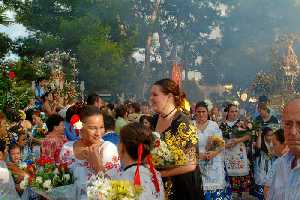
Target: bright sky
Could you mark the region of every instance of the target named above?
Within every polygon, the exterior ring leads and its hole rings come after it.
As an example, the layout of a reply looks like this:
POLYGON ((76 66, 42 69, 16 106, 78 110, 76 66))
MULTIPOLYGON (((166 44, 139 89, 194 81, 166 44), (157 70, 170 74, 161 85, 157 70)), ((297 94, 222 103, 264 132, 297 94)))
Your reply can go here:
MULTIPOLYGON (((11 23, 10 25, 6 26, 0 25, 0 32, 5 33, 12 39, 16 39, 20 37, 25 37, 29 35, 30 34, 28 30, 26 30, 26 29, 23 25, 15 23, 11 23)), ((9 11, 6 13, 10 20, 14 21, 14 13, 10 11, 9 11)))

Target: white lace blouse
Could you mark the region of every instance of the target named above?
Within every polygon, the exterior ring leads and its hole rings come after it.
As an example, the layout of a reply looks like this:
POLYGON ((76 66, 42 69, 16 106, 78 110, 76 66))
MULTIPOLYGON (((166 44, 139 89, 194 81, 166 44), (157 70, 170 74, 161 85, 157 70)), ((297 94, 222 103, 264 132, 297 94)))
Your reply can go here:
MULTIPOLYGON (((94 170, 90 167, 88 161, 75 158, 73 146, 75 142, 71 141, 64 144, 60 153, 60 158, 63 162, 68 163, 69 168, 71 169, 75 177, 75 181, 77 196, 81 199, 87 199, 87 195, 86 190, 87 184, 92 175, 96 174, 94 170)), ((110 177, 115 177, 120 175, 120 162, 117 148, 112 142, 104 141, 99 150, 99 155, 102 150, 102 162, 105 168, 105 174, 110 177)))

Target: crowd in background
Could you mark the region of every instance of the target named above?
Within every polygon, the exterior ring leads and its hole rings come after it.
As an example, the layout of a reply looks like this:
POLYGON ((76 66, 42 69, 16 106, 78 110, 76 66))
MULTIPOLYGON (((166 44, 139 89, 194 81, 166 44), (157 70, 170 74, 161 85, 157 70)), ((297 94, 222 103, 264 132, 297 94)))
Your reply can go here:
MULTIPOLYGON (((84 184, 92 174, 106 169, 111 177, 116 176, 122 176, 132 180, 137 167, 128 169, 137 161, 137 151, 139 144, 143 144, 146 152, 150 152, 150 146, 149 132, 158 132, 163 135, 170 129, 176 136, 179 124, 194 125, 198 139, 197 144, 189 146, 189 150, 196 152, 197 157, 191 156, 187 165, 163 170, 158 169, 150 174, 156 174, 160 189, 152 185, 153 180, 148 175, 147 167, 141 169, 142 184, 149 184, 149 191, 145 191, 141 198, 146 199, 191 199, 246 199, 250 196, 257 199, 295 199, 300 198, 298 191, 294 190, 295 186, 300 186, 299 171, 299 159, 294 162, 295 152, 300 148, 298 120, 291 118, 287 122, 282 119, 278 119, 270 108, 267 97, 261 98, 256 106, 257 116, 241 115, 239 106, 231 103, 222 106, 216 105, 210 106, 209 102, 199 100, 196 104, 191 103, 190 108, 183 104, 186 99, 174 82, 168 79, 164 79, 152 85, 149 103, 128 101, 115 103, 105 102, 96 94, 90 94, 85 101, 61 97, 57 91, 47 91, 43 80, 39 80, 35 90, 36 97, 24 110, 20 110, 18 117, 14 122, 9 122, 4 114, 0 112, 0 158, 1 172, 5 172, 8 178, 7 184, 1 185, 0 196, 16 191, 13 198, 21 198, 23 191, 20 187, 21 180, 25 177, 26 173, 20 169, 20 165, 40 157, 48 157, 58 163, 62 161, 69 162, 70 168, 74 170, 78 177, 77 181, 84 184), (225 145, 224 149, 210 151, 206 148, 209 138, 217 135, 225 140, 225 145), (286 141, 286 132, 288 128, 298 132, 294 144, 296 150, 290 150, 290 143, 286 141), (81 131, 76 130, 72 124, 73 115, 79 115, 84 127, 81 131), (100 145, 103 153, 99 156, 94 147, 100 145), (169 180, 172 184, 171 190, 165 187, 169 180), (250 130, 248 134, 238 135, 244 130, 250 130), (294 179, 290 180, 290 173, 294 173, 294 179), (294 168, 285 164, 291 162, 294 168), (279 127, 284 123, 284 130, 279 127), (82 167, 87 165, 91 168, 82 167), (287 158, 287 162, 282 161, 287 158)), ((286 118, 290 117, 289 112, 298 112, 291 117, 298 118, 300 112, 298 102, 286 108, 286 118)), ((29 199, 39 199, 40 197, 31 192, 29 199)), ((147 158, 145 152, 142 157, 147 158)))

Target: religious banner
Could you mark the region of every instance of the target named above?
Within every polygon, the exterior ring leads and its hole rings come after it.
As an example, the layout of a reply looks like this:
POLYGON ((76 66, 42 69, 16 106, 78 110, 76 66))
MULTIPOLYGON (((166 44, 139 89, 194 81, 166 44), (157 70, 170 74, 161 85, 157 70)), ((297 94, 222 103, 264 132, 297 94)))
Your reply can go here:
POLYGON ((172 66, 172 68, 171 79, 176 82, 179 86, 180 87, 181 87, 182 77, 181 69, 181 65, 176 63, 175 62, 172 66))

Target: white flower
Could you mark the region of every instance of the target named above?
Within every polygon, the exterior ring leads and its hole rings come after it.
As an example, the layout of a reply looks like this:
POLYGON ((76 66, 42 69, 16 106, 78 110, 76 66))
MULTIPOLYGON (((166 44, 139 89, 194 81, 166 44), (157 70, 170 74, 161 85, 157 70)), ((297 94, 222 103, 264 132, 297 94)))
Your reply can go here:
POLYGON ((55 175, 53 179, 53 180, 58 179, 59 180, 60 179, 58 175, 55 175))
POLYGON ((156 132, 152 132, 153 136, 158 139, 160 139, 160 133, 156 132))
POLYGON ((42 176, 41 178, 40 176, 36 178, 36 182, 40 184, 43 183, 42 176))
POLYGON ((78 121, 74 124, 74 129, 75 129, 79 130, 83 128, 83 124, 80 120, 78 121))
POLYGON ((92 176, 90 180, 88 185, 87 190, 88 199, 92 200, 96 199, 98 200, 97 196, 98 197, 101 196, 101 199, 107 199, 107 196, 108 198, 110 187, 111 189, 110 183, 108 179, 104 178, 104 175, 101 175, 101 174, 97 176, 92 176))
POLYGON ((59 173, 59 172, 58 168, 54 168, 56 169, 52 172, 56 175, 60 174, 59 173))
POLYGON ((64 176, 64 180, 65 178, 67 182, 68 181, 70 180, 70 174, 64 174, 63 178, 64 176))
POLYGON ((20 189, 24 190, 27 186, 26 182, 24 181, 26 180, 22 180, 20 184, 20 189))
POLYGON ((52 188, 51 181, 52 180, 46 180, 43 184, 43 188, 48 189, 46 190, 50 190, 52 188))
POLYGON ((21 162, 19 165, 19 168, 22 169, 26 169, 27 168, 27 164, 25 162, 21 162))
POLYGON ((26 174, 23 180, 22 180, 20 184, 20 188, 23 190, 25 190, 28 185, 29 176, 27 175, 26 174))
POLYGON ((252 123, 248 123, 247 125, 249 129, 252 129, 253 127, 252 123))

